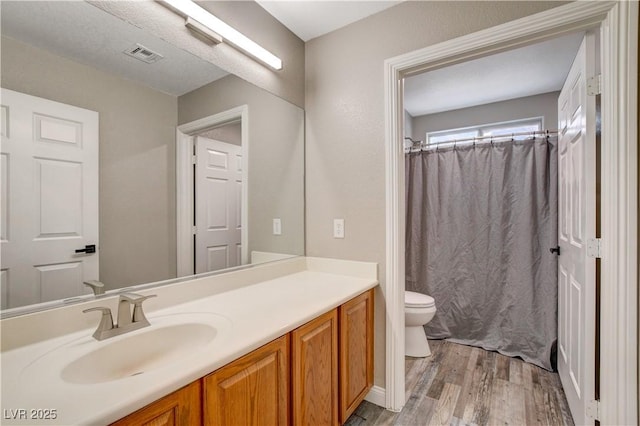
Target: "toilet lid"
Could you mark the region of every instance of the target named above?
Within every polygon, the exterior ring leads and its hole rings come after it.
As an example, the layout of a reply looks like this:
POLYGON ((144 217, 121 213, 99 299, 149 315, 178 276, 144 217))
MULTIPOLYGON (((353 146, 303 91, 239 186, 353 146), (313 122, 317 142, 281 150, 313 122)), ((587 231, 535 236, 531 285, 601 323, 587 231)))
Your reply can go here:
POLYGON ((405 291, 405 306, 410 307, 430 307, 435 305, 435 301, 433 297, 420 293, 409 291, 405 291))

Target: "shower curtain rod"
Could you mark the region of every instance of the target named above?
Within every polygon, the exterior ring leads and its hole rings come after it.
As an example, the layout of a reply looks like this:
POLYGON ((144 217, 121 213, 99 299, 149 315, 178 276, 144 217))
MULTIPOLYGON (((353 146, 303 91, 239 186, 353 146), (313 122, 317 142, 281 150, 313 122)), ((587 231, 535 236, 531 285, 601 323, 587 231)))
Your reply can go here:
MULTIPOLYGON (((475 143, 476 140, 489 139, 501 139, 509 137, 520 136, 524 136, 531 135, 529 136, 543 135, 558 134, 557 128, 552 130, 532 131, 526 132, 512 133, 508 133, 496 135, 478 137, 462 139, 452 139, 435 143, 428 144, 423 146, 423 141, 420 140, 416 141, 409 137, 403 138, 410 140, 414 144, 420 144, 420 149, 425 149, 442 144, 455 144, 459 142, 468 142, 472 141, 475 143)), ((414 149, 412 145, 411 149, 414 149)))

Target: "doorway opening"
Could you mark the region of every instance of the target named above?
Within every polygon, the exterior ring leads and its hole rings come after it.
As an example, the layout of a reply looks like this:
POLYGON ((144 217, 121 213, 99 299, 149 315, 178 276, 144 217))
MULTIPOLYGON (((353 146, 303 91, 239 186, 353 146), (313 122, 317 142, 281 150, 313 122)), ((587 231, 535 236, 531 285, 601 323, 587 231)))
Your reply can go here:
MULTIPOLYGON (((406 386, 410 393, 422 374, 432 368, 426 357, 429 352, 424 333, 438 349, 460 354, 460 363, 481 361, 483 371, 494 378, 489 383, 491 399, 499 398, 505 385, 514 396, 509 409, 492 400, 485 414, 487 401, 468 400, 457 412, 463 422, 500 422, 501 415, 523 424, 540 415, 534 406, 526 404, 538 391, 550 395, 557 410, 583 424, 584 399, 594 400, 596 342, 594 338, 595 259, 586 260, 586 239, 595 236, 595 209, 584 212, 587 205, 595 204, 595 96, 587 96, 587 76, 596 76, 597 31, 582 31, 404 78, 404 124, 406 192, 405 293, 407 303, 405 343, 408 369, 406 386), (426 324, 415 325, 415 310, 436 311, 426 324), (414 300, 423 297, 435 306, 416 307, 414 300), (513 359, 490 353, 477 355, 477 351, 494 351, 513 359), (457 348, 456 343, 481 349, 457 348), (537 375, 546 379, 532 382, 537 375), (585 70, 587 57, 591 69, 585 70)), ((452 381, 445 365, 438 373, 444 382, 452 381)), ((477 385, 468 379, 463 395, 477 385)), ((473 375, 475 364, 462 369, 473 375)))
POLYGON ((176 140, 177 222, 177 276, 184 276, 242 265, 249 263, 248 246, 248 218, 247 214, 248 198, 247 180, 248 148, 248 105, 239 107, 185 124, 178 127, 176 140))
POLYGON ((386 408, 399 411, 405 403, 404 352, 404 245, 405 213, 402 201, 405 186, 402 117, 403 98, 401 81, 406 77, 578 31, 597 28, 601 37, 602 77, 602 207, 601 230, 605 242, 601 247, 602 303, 600 313, 600 358, 607 361, 600 364, 600 401, 588 401, 589 417, 608 423, 635 423, 637 418, 637 213, 637 50, 637 4, 619 2, 604 4, 570 4, 390 59, 385 62, 386 122, 387 250, 386 279, 383 285, 387 313, 386 334, 386 381, 385 396, 386 408))

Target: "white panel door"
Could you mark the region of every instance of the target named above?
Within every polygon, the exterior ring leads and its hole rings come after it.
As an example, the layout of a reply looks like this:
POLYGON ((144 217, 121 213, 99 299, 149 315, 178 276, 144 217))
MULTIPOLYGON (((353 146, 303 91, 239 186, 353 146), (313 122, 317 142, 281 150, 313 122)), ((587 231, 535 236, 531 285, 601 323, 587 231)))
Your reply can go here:
POLYGON ((195 258, 196 273, 206 272, 241 265, 241 236, 242 162, 241 147, 236 145, 201 137, 196 137, 195 209, 196 213, 195 258))
POLYGON ((558 352, 558 368, 561 380, 574 420, 576 424, 593 424, 593 420, 586 416, 587 403, 594 399, 595 371, 595 259, 587 256, 587 240, 595 237, 595 172, 596 168, 595 129, 595 97, 587 95, 587 78, 595 74, 595 37, 588 33, 582 43, 561 92, 558 103, 559 125, 559 222, 558 226, 560 253, 559 259, 558 352))
POLYGON ((82 284, 87 280, 98 279, 98 255, 74 252, 92 244, 98 246, 98 113, 84 109, 8 90, 2 88, 0 101, 2 113, 1 180, 1 277, 3 309, 77 296, 91 291, 82 284))

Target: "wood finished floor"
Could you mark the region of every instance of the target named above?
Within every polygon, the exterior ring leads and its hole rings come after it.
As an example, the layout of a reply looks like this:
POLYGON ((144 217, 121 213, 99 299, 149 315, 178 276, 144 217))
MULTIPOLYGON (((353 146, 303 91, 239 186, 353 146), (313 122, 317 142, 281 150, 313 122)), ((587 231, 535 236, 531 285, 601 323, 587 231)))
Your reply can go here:
POLYGON ((401 413, 392 412, 365 401, 360 405, 345 424, 350 426, 403 425, 574 425, 558 375, 517 359, 504 356, 498 353, 439 340, 429 341, 433 356, 426 358, 406 358, 405 364, 407 393, 409 397, 401 413))

